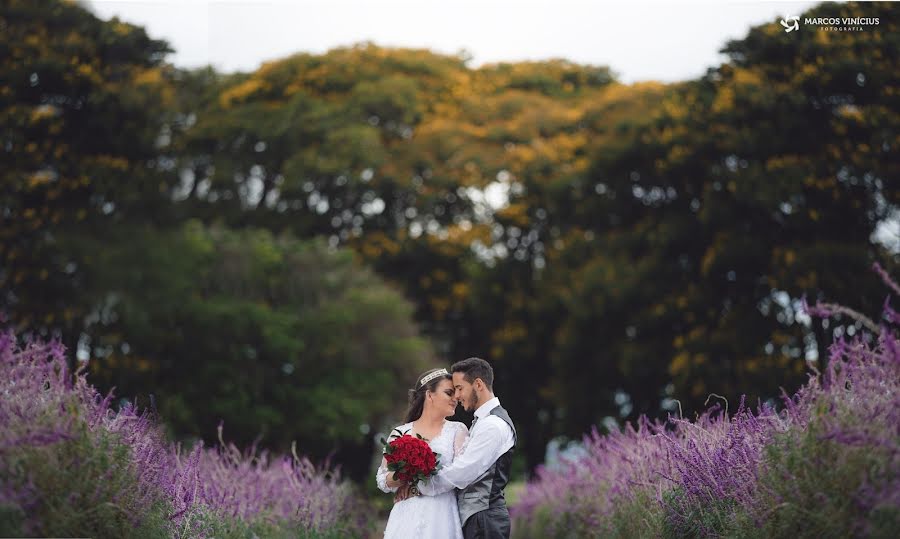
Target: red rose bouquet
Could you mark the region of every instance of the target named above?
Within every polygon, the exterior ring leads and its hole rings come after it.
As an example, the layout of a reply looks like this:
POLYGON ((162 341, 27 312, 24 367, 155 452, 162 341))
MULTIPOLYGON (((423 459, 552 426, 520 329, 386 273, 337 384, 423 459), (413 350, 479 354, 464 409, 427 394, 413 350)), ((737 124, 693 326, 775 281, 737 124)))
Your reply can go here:
POLYGON ((392 433, 389 443, 382 439, 384 446, 383 452, 389 470, 394 472, 394 479, 408 482, 414 485, 420 480, 424 480, 437 473, 440 468, 439 455, 432 450, 427 441, 418 434, 414 437, 395 428, 396 435, 392 433))

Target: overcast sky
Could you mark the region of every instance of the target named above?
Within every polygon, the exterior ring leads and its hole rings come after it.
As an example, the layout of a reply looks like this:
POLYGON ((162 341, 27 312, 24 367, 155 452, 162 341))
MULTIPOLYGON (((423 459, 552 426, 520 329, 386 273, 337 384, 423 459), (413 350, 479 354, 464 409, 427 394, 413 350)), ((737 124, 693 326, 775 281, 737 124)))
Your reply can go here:
POLYGON ((718 51, 728 40, 742 38, 751 26, 791 15, 798 15, 818 2, 677 2, 558 0, 262 0, 92 0, 87 3, 100 18, 108 19, 114 16, 146 28, 152 37, 166 39, 176 51, 169 60, 184 68, 210 64, 223 71, 253 70, 266 60, 277 59, 296 52, 321 53, 335 47, 370 41, 383 46, 425 48, 451 55, 465 49, 473 56, 473 67, 489 62, 563 58, 580 63, 609 66, 627 83, 643 80, 673 81, 694 78, 724 60, 718 51))

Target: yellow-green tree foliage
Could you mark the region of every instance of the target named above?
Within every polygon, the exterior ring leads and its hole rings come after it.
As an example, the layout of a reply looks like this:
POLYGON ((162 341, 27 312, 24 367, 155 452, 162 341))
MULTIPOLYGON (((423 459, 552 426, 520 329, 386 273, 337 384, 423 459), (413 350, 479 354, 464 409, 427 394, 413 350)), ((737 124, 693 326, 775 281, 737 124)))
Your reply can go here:
MULTIPOLYGON (((500 389, 525 418, 524 432, 540 441, 559 433, 573 435, 608 416, 629 417, 680 400, 687 411, 701 406, 709 393, 770 397, 802 381, 806 355, 824 357, 825 327, 797 322, 799 298, 821 294, 854 300, 876 290, 867 268, 872 261, 891 256, 870 239, 875 227, 897 207, 895 158, 897 110, 895 7, 847 5, 818 7, 803 16, 880 16, 881 24, 858 32, 832 33, 811 27, 789 35, 774 21, 725 46, 729 61, 699 79, 677 84, 619 84, 607 69, 555 61, 468 67, 463 58, 364 44, 319 55, 299 54, 224 82, 198 115, 198 129, 186 133, 186 146, 213 163, 186 204, 233 206, 235 222, 289 228, 302 235, 327 235, 336 243, 347 243, 388 278, 399 281, 418 306, 418 317, 450 361, 477 353, 497 363, 500 389)), ((532 462, 540 457, 542 441, 526 449, 532 462)))
POLYGON ((90 253, 69 251, 62 236, 68 234, 92 235, 125 219, 153 217, 167 199, 160 191, 160 146, 165 110, 175 96, 168 82, 169 67, 161 63, 168 48, 164 42, 150 39, 143 29, 117 20, 103 22, 73 3, 9 0, 0 9, 0 150, 3 162, 0 173, 0 287, 4 292, 2 307, 19 328, 43 331, 62 330, 71 336, 79 331, 83 318, 89 314, 78 282, 84 278, 81 267, 90 253))
MULTIPOLYGON (((416 307, 415 317, 447 362, 478 354, 497 368, 497 392, 515 415, 529 465, 542 460, 545 442, 554 435, 575 436, 607 417, 619 419, 673 410, 676 398, 687 412, 701 407, 709 394, 769 398, 802 382, 806 355, 825 359, 826 332, 857 330, 804 323, 798 309, 802 295, 813 301, 821 294, 875 311, 881 292, 867 268, 875 260, 891 265, 897 257, 872 240, 873 231, 897 210, 898 79, 898 9, 890 3, 845 4, 811 8, 803 17, 879 17, 881 24, 853 32, 832 32, 809 26, 787 34, 776 20, 751 29, 745 37, 724 45, 729 60, 698 79, 675 84, 620 84, 606 67, 579 65, 562 60, 471 67, 464 57, 362 44, 319 54, 297 54, 240 74, 176 70, 155 95, 166 102, 163 129, 165 212, 173 222, 189 218, 234 228, 263 228, 352 247, 360 259, 400 286, 416 307)), ((13 209, 26 198, 20 189, 10 203, 13 209)), ((39 284, 19 282, 23 290, 36 291, 39 284)), ((53 205, 37 201, 35 213, 53 205)))

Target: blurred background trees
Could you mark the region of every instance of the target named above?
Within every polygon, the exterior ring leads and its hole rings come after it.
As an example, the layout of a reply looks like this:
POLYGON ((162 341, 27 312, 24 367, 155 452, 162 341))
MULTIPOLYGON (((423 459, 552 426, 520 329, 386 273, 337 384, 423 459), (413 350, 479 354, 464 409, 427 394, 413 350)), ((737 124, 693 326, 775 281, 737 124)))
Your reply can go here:
POLYGON ((103 231, 127 222, 161 219, 170 202, 160 184, 166 175, 157 142, 168 117, 174 93, 165 76, 173 69, 163 62, 169 48, 165 42, 150 39, 142 29, 118 21, 102 22, 81 8, 58 2, 4 2, 2 16, 0 103, 3 154, 0 227, 4 308, 17 325, 39 332, 62 331, 69 346, 78 334, 94 298, 85 296, 83 262, 91 253, 80 252, 59 238, 62 233, 93 238, 103 231))
POLYGON ((825 361, 826 334, 854 334, 855 326, 812 322, 800 311, 801 299, 827 298, 879 313, 881 288, 868 268, 874 260, 896 269, 899 239, 882 233, 898 216, 898 10, 890 3, 821 5, 803 17, 880 17, 881 24, 858 32, 805 31, 786 34, 777 22, 752 28, 745 38, 724 45, 729 60, 698 79, 676 84, 620 84, 608 68, 554 61, 469 67, 465 58, 362 44, 317 55, 301 53, 237 75, 180 68, 165 63, 166 44, 121 21, 102 21, 68 2, 11 2, 1 14, 3 190, 0 194, 0 306, 19 329, 58 334, 91 365, 93 380, 128 397, 151 395, 175 435, 213 437, 220 418, 233 439, 281 447, 295 439, 314 457, 335 452, 361 478, 374 431, 397 419, 416 372, 477 354, 495 364, 498 394, 516 420, 528 469, 542 461, 547 441, 558 436, 576 438, 591 426, 683 409, 685 415, 700 409, 709 394, 767 399, 800 386, 809 361, 825 361))

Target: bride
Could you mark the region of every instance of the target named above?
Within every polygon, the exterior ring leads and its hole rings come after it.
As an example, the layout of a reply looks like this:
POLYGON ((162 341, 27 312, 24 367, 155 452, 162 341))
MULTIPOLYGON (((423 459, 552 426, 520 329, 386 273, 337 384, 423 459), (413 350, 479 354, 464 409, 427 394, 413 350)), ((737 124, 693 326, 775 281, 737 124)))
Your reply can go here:
MULTIPOLYGON (((426 439, 434 452, 438 453, 441 466, 447 466, 460 454, 469 432, 464 423, 449 421, 445 418, 455 414, 457 402, 451 376, 446 369, 432 369, 419 376, 414 389, 409 391, 409 405, 404 424, 396 428, 413 436, 419 435, 426 439)), ((436 496, 413 496, 397 503, 393 506, 384 534, 385 539, 397 539, 404 538, 459 539, 463 537, 455 492, 452 490, 436 496)), ((376 474, 377 486, 386 493, 394 493, 406 483, 392 479, 393 473, 388 470, 386 462, 383 458, 376 474)))

